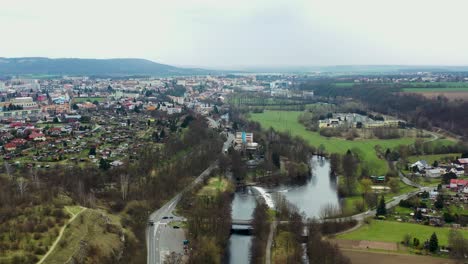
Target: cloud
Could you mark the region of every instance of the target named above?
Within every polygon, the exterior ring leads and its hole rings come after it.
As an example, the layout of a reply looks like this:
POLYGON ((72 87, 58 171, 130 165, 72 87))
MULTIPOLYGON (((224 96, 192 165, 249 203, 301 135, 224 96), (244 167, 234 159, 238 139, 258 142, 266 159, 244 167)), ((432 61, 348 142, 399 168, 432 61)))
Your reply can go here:
POLYGON ((69 0, 0 0, 0 34, 2 41, 0 56, 96 57, 100 58, 121 57, 141 57, 172 64, 227 67, 247 65, 322 65, 345 64, 468 64, 468 54, 465 50, 468 43, 468 36, 464 34, 466 22, 464 13, 468 6, 468 2, 461 0, 440 1, 436 0, 391 0, 240 0, 234 1, 212 0, 135 0, 131 1, 109 0, 94 1, 90 0, 73 1, 69 0))

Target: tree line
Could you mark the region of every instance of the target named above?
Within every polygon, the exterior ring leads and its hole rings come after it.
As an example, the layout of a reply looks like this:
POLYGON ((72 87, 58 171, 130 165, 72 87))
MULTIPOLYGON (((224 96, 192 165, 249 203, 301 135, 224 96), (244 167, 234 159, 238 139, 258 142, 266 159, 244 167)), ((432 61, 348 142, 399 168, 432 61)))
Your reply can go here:
POLYGON ((468 107, 468 102, 460 100, 450 101, 446 98, 442 96, 432 99, 416 94, 406 94, 400 93, 400 88, 388 87, 381 87, 370 84, 350 87, 341 87, 339 88, 328 85, 315 86, 312 84, 304 84, 302 88, 313 89, 316 95, 333 100, 340 100, 340 98, 354 98, 359 100, 364 103, 367 107, 373 111, 402 118, 420 128, 431 130, 436 126, 464 137, 468 137, 468 117, 465 112, 468 107))

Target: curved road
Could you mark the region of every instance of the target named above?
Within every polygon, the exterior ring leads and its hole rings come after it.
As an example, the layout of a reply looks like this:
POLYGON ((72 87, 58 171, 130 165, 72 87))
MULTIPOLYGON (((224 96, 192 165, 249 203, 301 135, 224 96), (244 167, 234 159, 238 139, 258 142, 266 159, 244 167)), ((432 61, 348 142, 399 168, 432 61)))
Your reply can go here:
MULTIPOLYGON (((146 230, 147 256, 147 264, 159 264, 164 262, 165 254, 171 252, 165 252, 166 247, 172 246, 176 245, 182 252, 183 232, 179 229, 168 229, 168 224, 172 221, 183 221, 184 219, 180 217, 174 216, 173 212, 181 198, 183 193, 190 190, 210 175, 210 173, 218 166, 217 160, 212 164, 195 179, 191 184, 186 187, 168 202, 160 208, 152 213, 149 218, 149 224, 146 230), (170 230, 175 232, 167 232, 170 230)), ((228 149, 231 145, 234 139, 234 134, 229 133, 225 142, 224 141, 223 150, 228 149)))

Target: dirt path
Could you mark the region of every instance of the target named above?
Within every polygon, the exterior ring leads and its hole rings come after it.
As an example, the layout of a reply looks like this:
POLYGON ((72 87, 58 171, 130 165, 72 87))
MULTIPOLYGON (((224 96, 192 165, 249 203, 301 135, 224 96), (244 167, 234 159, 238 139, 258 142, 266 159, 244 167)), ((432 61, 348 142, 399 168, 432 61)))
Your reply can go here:
POLYGON ((278 222, 276 220, 272 222, 270 226, 270 232, 268 238, 265 254, 265 263, 267 264, 271 264, 271 249, 274 236, 278 222))
POLYGON ((422 264, 455 264, 456 262, 452 260, 448 259, 441 258, 428 256, 424 256, 404 254, 380 252, 376 252, 364 251, 348 249, 341 249, 344 255, 350 258, 351 262, 354 264, 366 264, 370 263, 389 264, 401 263, 422 264))
POLYGON ((67 226, 75 220, 77 216, 86 210, 88 208, 82 207, 82 210, 76 214, 74 214, 66 207, 65 206, 65 210, 72 215, 72 219, 71 217, 68 222, 62 227, 59 233, 59 235, 56 239, 52 245, 49 249, 47 253, 42 257, 40 261, 37 262, 37 264, 40 264, 44 262, 45 260, 49 255, 55 248, 58 243, 62 237, 65 230, 67 226))
POLYGON ((343 231, 336 233, 330 235, 329 237, 335 237, 340 235, 343 234, 347 233, 352 232, 358 229, 363 225, 363 221, 357 221, 357 224, 349 229, 347 229, 343 231))

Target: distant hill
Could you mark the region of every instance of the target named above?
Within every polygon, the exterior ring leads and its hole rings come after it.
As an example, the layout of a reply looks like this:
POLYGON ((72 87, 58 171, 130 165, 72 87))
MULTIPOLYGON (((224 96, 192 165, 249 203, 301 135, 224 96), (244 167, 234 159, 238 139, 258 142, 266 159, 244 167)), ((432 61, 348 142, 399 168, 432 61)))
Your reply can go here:
POLYGON ((282 73, 299 73, 318 72, 334 74, 390 74, 402 72, 410 73, 421 72, 468 72, 468 66, 455 66, 419 65, 334 65, 332 66, 299 66, 255 67, 245 67, 242 69, 246 71, 257 72, 282 73))
POLYGON ((181 75, 197 75, 215 73, 219 72, 201 69, 191 68, 181 68, 163 64, 156 63, 145 59, 88 59, 66 58, 54 59, 38 57, 10 58, 4 58, 0 57, 0 75, 77 75, 100 76, 122 76, 137 75, 158 76, 181 75))

